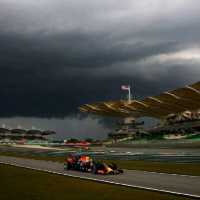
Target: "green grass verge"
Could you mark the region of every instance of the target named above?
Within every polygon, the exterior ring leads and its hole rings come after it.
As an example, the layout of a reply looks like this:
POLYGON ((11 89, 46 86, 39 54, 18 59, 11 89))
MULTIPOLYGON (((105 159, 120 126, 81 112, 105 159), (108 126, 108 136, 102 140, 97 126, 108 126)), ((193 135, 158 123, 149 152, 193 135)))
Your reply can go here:
POLYGON ((82 180, 73 178, 50 174, 11 166, 4 165, 0 165, 0 175, 1 179, 0 184, 0 199, 5 200, 15 199, 26 200, 39 200, 43 199, 54 200, 60 199, 61 200, 67 200, 71 199, 75 200, 79 199, 84 200, 84 199, 107 200, 113 199, 118 200, 138 199, 159 200, 186 200, 190 198, 181 197, 162 193, 136 189, 123 187, 124 186, 117 186, 106 184, 98 183, 91 181, 82 180))

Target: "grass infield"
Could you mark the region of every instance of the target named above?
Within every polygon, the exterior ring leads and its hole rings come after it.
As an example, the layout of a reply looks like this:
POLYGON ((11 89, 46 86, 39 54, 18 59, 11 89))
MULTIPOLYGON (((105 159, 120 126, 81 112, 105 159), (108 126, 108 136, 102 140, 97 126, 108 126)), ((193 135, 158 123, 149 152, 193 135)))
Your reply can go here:
POLYGON ((69 199, 78 200, 78 199, 85 200, 83 199, 108 200, 112 199, 119 200, 137 199, 160 200, 182 200, 193 199, 184 197, 173 195, 136 189, 119 186, 110 185, 110 184, 99 183, 67 177, 26 169, 0 164, 0 199, 3 200, 19 199, 22 200, 39 200, 43 199, 54 200, 60 199, 61 200, 71 200, 69 199))

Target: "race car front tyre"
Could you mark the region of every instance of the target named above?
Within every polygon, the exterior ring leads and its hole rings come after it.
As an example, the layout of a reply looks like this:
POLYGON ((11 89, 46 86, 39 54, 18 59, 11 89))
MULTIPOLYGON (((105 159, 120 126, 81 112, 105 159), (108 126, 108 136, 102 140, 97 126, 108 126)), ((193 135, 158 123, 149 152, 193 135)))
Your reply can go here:
POLYGON ((107 174, 112 175, 116 174, 113 172, 115 171, 111 171, 107 174))

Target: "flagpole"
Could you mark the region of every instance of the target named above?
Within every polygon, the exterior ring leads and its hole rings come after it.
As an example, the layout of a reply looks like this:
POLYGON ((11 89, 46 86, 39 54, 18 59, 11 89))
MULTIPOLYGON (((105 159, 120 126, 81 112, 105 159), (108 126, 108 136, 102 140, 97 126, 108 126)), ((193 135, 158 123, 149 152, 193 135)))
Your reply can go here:
POLYGON ((129 86, 128 93, 129 91, 128 96, 128 103, 131 103, 131 89, 129 84, 129 86))
POLYGON ((128 103, 131 103, 131 86, 129 85, 122 85, 121 88, 122 90, 126 90, 127 91, 128 89, 128 94, 127 99, 128 103))

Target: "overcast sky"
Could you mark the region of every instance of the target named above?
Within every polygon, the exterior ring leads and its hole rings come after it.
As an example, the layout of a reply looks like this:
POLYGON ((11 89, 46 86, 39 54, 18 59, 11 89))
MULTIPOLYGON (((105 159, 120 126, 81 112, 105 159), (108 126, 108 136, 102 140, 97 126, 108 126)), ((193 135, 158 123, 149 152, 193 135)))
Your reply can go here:
POLYGON ((91 118, 77 116, 79 105, 90 102, 122 98, 124 92, 120 91, 120 84, 131 84, 133 92, 137 99, 149 95, 155 95, 165 90, 174 89, 200 80, 200 0, 139 0, 128 0, 124 1, 118 0, 39 0, 0 0, 0 117, 0 121, 8 126, 15 126, 19 124, 27 128, 34 126, 53 129, 57 131, 59 136, 66 137, 73 135, 81 137, 95 136, 104 137, 108 131, 105 121, 91 118))

